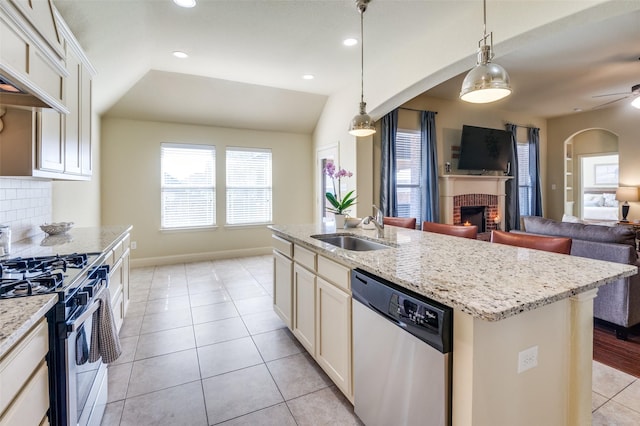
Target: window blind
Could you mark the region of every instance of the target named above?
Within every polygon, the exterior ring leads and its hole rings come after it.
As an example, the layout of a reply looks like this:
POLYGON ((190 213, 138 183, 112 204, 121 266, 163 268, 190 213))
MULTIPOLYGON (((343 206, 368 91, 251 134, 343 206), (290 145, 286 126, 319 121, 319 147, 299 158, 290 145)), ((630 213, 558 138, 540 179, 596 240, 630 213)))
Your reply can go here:
POLYGON ((214 146, 200 145, 174 144, 162 143, 161 148, 161 225, 163 229, 201 227, 212 226, 216 225, 215 170, 215 161, 216 155, 214 146))
POLYGON ((272 154, 270 149, 240 148, 227 148, 226 153, 226 223, 232 225, 268 223, 272 221, 272 154))
POLYGON ((419 223, 421 220, 420 211, 422 192, 420 187, 421 177, 421 142, 419 133, 398 130, 396 134, 396 187, 397 205, 398 209, 397 214, 400 217, 416 217, 419 223))

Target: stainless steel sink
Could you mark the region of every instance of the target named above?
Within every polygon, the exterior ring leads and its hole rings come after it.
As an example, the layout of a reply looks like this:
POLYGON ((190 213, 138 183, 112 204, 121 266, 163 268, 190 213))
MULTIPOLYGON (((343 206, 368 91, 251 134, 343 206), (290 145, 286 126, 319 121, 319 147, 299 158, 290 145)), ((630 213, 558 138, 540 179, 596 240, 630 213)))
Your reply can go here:
POLYGON ((368 251, 392 248, 390 246, 365 239, 357 236, 345 234, 323 234, 321 235, 312 235, 311 237, 343 249, 355 251, 368 251))

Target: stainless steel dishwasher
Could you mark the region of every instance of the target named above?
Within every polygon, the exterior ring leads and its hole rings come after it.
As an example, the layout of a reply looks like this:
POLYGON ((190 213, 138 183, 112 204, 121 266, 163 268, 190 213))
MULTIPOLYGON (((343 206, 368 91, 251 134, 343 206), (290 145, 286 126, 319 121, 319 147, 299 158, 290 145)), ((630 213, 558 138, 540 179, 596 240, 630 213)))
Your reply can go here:
POLYGON ((418 295, 364 271, 356 269, 352 273, 353 319, 354 407, 356 415, 368 426, 409 425, 431 426, 451 424, 451 382, 453 309, 418 295))

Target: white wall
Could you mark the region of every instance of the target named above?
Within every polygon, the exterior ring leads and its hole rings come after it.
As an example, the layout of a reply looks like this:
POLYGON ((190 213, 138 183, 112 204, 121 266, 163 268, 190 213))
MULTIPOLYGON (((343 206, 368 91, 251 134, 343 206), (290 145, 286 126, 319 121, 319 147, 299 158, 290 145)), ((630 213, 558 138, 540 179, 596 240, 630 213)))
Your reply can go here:
POLYGON ((105 118, 102 123, 102 221, 103 225, 118 224, 133 224, 132 241, 137 241, 137 249, 131 253, 137 264, 155 264, 265 252, 270 250, 270 232, 265 226, 243 227, 224 227, 225 209, 225 184, 224 151, 226 146, 271 148, 273 165, 273 222, 283 224, 313 222, 313 169, 310 165, 314 157, 310 135, 305 135, 166 123, 105 118), (162 142, 216 145, 217 228, 209 230, 183 231, 160 231, 160 146, 162 142))
MULTIPOLYGON (((548 191, 548 208, 545 216, 558 220, 562 217, 564 211, 563 200, 563 173, 564 141, 589 129, 602 129, 617 136, 619 159, 619 186, 640 186, 640 168, 638 168, 638 160, 640 156, 640 145, 638 141, 638 110, 630 106, 628 102, 621 101, 617 107, 584 112, 548 120, 547 183, 548 187, 555 184, 557 189, 548 191)), ((631 220, 640 219, 640 203, 632 201, 628 218, 631 220)), ((610 143, 606 145, 605 150, 609 149, 610 143)))

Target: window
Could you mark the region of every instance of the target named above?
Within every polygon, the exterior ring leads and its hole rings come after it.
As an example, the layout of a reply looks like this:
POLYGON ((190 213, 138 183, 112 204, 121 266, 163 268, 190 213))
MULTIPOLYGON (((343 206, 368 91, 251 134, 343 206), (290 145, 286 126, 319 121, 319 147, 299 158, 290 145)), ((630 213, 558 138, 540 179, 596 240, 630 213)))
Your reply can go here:
POLYGON ((398 130, 396 134, 396 180, 397 216, 402 217, 416 217, 419 224, 422 221, 420 213, 421 199, 424 192, 421 186, 421 175, 422 171, 421 162, 421 138, 419 132, 402 131, 398 130))
POLYGON ((216 203, 215 190, 215 147, 203 145, 171 144, 164 143, 161 146, 161 228, 166 229, 214 226, 216 222, 215 207, 216 203))
POLYGON ((272 155, 270 149, 240 148, 228 148, 226 152, 226 218, 227 224, 234 225, 256 224, 272 222, 272 155))
POLYGON ((521 216, 527 216, 532 214, 532 201, 533 189, 530 170, 529 159, 529 143, 517 143, 518 174, 519 194, 519 207, 521 216))

